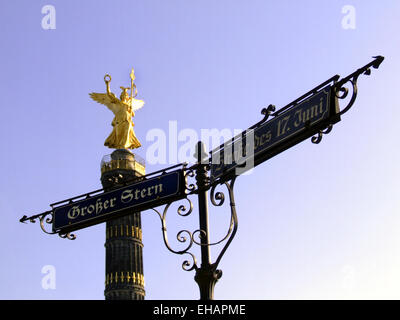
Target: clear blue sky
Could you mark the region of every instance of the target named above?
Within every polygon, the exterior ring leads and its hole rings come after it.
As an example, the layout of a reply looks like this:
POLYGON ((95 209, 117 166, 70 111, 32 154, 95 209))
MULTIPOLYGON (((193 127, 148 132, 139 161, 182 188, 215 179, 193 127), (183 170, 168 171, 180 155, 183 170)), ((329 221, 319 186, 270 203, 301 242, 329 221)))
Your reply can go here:
MULTIPOLYGON (((244 129, 261 119, 260 109, 271 103, 280 108, 335 74, 346 75, 378 55, 387 57, 379 69, 359 79, 359 95, 355 105, 317 146, 307 140, 257 167, 253 174, 237 178, 235 191, 239 222, 238 233, 220 265, 224 275, 214 289, 216 299, 400 299, 399 166, 398 130, 400 115, 398 94, 400 49, 398 39, 400 5, 398 1, 181 1, 56 1, 6 1, 0 2, 1 76, 2 95, 0 211, 1 215, 0 250, 0 299, 103 299, 105 275, 105 224, 76 232, 77 240, 71 241, 44 234, 37 225, 18 223, 19 217, 48 210, 50 203, 100 188, 100 163, 102 156, 112 152, 102 145, 111 128, 112 113, 89 99, 88 92, 104 92, 104 73, 112 74, 111 88, 119 95, 119 85, 129 85, 129 71, 134 66, 139 97, 147 103, 135 116, 135 131, 143 146, 137 153, 144 157, 153 142, 145 140, 149 131, 159 128, 168 134, 169 121, 177 121, 178 132, 188 128, 200 134, 201 129, 244 129), (42 7, 49 4, 56 8, 56 30, 42 29, 42 7), (45 264, 56 267, 56 289, 43 290, 41 284, 45 264), (343 29, 344 5, 352 5, 355 10, 355 29, 343 29)), ((146 299, 198 299, 198 291, 192 273, 181 270, 182 257, 171 254, 164 246, 157 216, 151 210, 142 213, 146 299)), ((229 213, 209 208, 213 241, 224 234, 229 221, 229 213)), ((195 211, 191 217, 170 219, 170 240, 180 230, 197 223, 195 211)), ((151 172, 176 162, 169 156, 166 164, 148 164, 146 170, 151 172)), ((167 141, 168 148, 175 141, 167 141)))

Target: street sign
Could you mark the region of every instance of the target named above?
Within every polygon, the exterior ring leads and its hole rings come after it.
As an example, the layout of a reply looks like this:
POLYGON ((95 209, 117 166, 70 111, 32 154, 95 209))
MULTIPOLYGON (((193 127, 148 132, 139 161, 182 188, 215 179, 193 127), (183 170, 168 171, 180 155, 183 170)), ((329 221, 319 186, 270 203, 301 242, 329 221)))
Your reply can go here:
POLYGON ((331 85, 328 85, 313 94, 309 97, 295 104, 282 112, 278 112, 275 117, 255 128, 244 132, 213 152, 211 156, 211 181, 213 182, 220 178, 224 180, 233 176, 236 168, 243 168, 250 159, 253 167, 259 164, 294 145, 314 135, 325 128, 329 125, 340 121, 339 110, 336 96, 331 85))
MULTIPOLYGON (((29 217, 23 216, 19 222, 35 222, 39 218, 41 230, 49 234, 58 233, 62 238, 75 239, 69 232, 136 212, 167 204, 162 214, 156 210, 161 221, 163 240, 168 250, 175 254, 191 256, 191 261, 185 260, 182 264, 182 268, 187 271, 195 270, 195 280, 199 286, 201 300, 212 300, 214 287, 223 272, 217 269, 222 257, 231 243, 237 231, 238 222, 233 188, 236 180, 236 176, 312 136, 319 134, 311 140, 317 144, 323 135, 330 131, 333 125, 341 120, 341 116, 351 108, 357 97, 357 81, 360 74, 371 75, 371 68, 378 69, 384 58, 376 55, 373 61, 355 71, 346 77, 339 80, 339 75, 334 76, 274 113, 275 107, 271 105, 263 110, 264 118, 248 129, 212 151, 210 159, 203 157, 202 143, 198 142, 196 155, 198 162, 187 170, 186 163, 163 169, 163 174, 149 179, 160 171, 147 176, 142 176, 138 182, 98 195, 99 190, 52 204, 52 210, 29 217), (189 241, 185 249, 173 250, 168 242, 166 223, 166 214, 171 203, 195 192, 198 197, 198 208, 200 228, 192 232, 186 229, 177 232, 177 239, 181 242, 189 241), (224 201, 223 193, 214 193, 218 183, 224 183, 228 191, 231 217, 229 230, 223 239, 210 244, 209 237, 207 193, 211 187, 211 201, 214 206, 221 206, 224 201), (210 260, 210 246, 226 241, 214 263, 210 260), (201 246, 201 265, 197 264, 195 255, 189 251, 194 243, 201 246), (352 87, 352 93, 345 107, 340 111, 338 99, 345 99, 348 95, 349 91, 346 85, 352 87), (186 185, 185 170, 188 177, 196 176, 196 184, 186 185), (53 232, 48 232, 43 223, 52 224, 53 232), (183 169, 166 173, 166 171, 181 165, 183 169), (199 243, 193 237, 198 231, 201 235, 199 243), (181 236, 186 233, 190 238, 181 236), (211 171, 208 179, 207 170, 211 171), (271 120, 267 121, 271 115, 271 120), (185 193, 186 188, 189 192, 185 193)), ((130 272, 122 268, 119 288, 125 288, 124 275, 125 271, 129 283, 130 272)), ((113 251, 106 255, 118 262, 123 255, 119 249, 116 259, 113 251)), ((110 182, 119 183, 118 170, 111 177, 110 182)), ((95 94, 103 103, 105 98, 104 94, 95 94)), ((193 206, 188 197, 191 209, 183 215, 191 214, 193 206)), ((139 296, 142 297, 143 283, 139 287, 139 296)), ((118 279, 118 271, 115 271, 115 283, 118 279)), ((108 79, 107 84, 107 95, 110 95, 108 79)), ((132 71, 132 92, 134 76, 132 71)), ((121 169, 118 165, 111 169, 121 169)), ((113 283, 113 273, 111 273, 111 283, 113 283)), ((143 275, 142 271, 133 274, 143 275)), ((128 263, 134 262, 129 258, 128 263)), ((135 270, 142 269, 142 265, 135 270)), ((114 152, 123 152, 121 149, 114 152)))
POLYGON ((53 208, 53 232, 69 232, 96 224, 129 214, 135 211, 141 211, 164 204, 168 202, 180 199, 185 197, 185 187, 183 170, 177 170, 168 173, 162 174, 153 178, 147 179, 107 192, 61 206, 53 208))

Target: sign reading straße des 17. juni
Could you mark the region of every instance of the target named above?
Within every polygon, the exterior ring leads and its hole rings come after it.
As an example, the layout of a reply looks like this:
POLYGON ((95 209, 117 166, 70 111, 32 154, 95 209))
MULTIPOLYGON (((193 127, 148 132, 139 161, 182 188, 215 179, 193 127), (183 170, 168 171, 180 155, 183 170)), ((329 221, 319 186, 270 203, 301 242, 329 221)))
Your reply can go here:
POLYGON ((324 129, 328 125, 340 121, 337 99, 333 92, 332 86, 328 85, 308 98, 290 107, 270 120, 251 130, 246 131, 244 135, 236 137, 233 142, 225 143, 221 149, 214 150, 211 157, 211 181, 230 176, 235 173, 234 169, 247 166, 250 159, 253 166, 248 166, 245 171, 268 159, 294 145, 314 135, 320 130, 324 129))
POLYGON ((143 180, 139 182, 85 199, 54 208, 53 225, 53 231, 61 232, 64 231, 72 231, 96 224, 127 214, 133 210, 141 211, 167 203, 185 197, 184 186, 184 178, 182 169, 167 173, 152 178, 143 180))

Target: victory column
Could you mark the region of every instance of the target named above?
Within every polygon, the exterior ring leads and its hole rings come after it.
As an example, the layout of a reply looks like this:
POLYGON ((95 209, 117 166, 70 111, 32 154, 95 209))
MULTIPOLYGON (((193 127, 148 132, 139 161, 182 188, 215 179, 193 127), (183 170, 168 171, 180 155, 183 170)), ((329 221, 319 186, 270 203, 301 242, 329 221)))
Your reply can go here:
MULTIPOLYGON (((106 84, 106 93, 89 93, 92 99, 107 106, 115 115, 112 121, 113 130, 103 145, 116 150, 103 158, 101 164, 101 181, 105 192, 114 189, 128 182, 132 182, 145 175, 145 162, 128 150, 138 148, 142 145, 136 137, 133 128, 134 124, 132 120, 135 111, 143 107, 144 101, 136 99, 137 93, 136 85, 134 84, 135 76, 132 68, 130 88, 120 87, 122 91, 119 100, 110 89, 111 76, 106 73, 104 80, 106 84), (130 96, 128 91, 130 89, 130 96)), ((143 269, 143 251, 141 220, 141 213, 132 211, 129 215, 106 222, 106 240, 105 245, 106 253, 105 300, 143 300, 145 296, 143 269)))

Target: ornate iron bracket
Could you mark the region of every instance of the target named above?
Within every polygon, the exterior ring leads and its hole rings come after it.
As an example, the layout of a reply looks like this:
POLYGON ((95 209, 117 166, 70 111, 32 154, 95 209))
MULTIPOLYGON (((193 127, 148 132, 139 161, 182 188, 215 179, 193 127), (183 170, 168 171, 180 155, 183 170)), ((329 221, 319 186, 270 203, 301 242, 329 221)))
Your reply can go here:
POLYGON ((352 95, 349 102, 339 113, 339 115, 342 115, 348 111, 353 105, 357 97, 358 91, 357 87, 357 83, 358 79, 361 74, 367 75, 371 75, 371 67, 377 69, 378 69, 381 63, 383 62, 384 58, 383 56, 375 56, 373 61, 372 61, 363 67, 358 69, 354 72, 346 77, 338 81, 334 86, 335 94, 338 99, 345 99, 348 95, 349 89, 344 86, 348 83, 350 83, 352 88, 352 95))
MULTIPOLYGON (((168 210, 173 202, 169 202, 163 209, 162 213, 158 210, 154 208, 150 209, 158 214, 161 223, 161 227, 164 243, 169 251, 175 254, 182 255, 186 254, 190 256, 193 262, 186 260, 182 263, 182 268, 186 271, 190 271, 197 268, 197 261, 195 255, 188 251, 192 248, 193 243, 195 243, 194 238, 194 234, 197 230, 195 232, 191 232, 187 230, 182 230, 177 233, 176 237, 179 242, 184 243, 188 242, 187 246, 183 249, 179 250, 174 250, 169 243, 168 239, 166 223, 166 218, 168 210)), ((178 215, 185 217, 190 215, 193 210, 193 205, 189 198, 185 198, 189 205, 189 209, 187 209, 185 205, 180 205, 177 210, 178 215)))
MULTIPOLYGON (((213 266, 216 270, 222 258, 233 239, 236 234, 238 226, 238 221, 234 196, 234 186, 237 175, 232 180, 223 182, 223 183, 227 189, 229 197, 229 202, 231 214, 230 223, 228 230, 225 236, 220 241, 208 244, 211 246, 216 245, 221 243, 227 239, 227 241, 218 256, 215 263, 214 262, 213 266)), ((225 201, 225 196, 223 192, 219 191, 215 193, 215 189, 219 186, 214 184, 211 189, 210 200, 211 198, 211 203, 215 206, 222 206, 225 201)))
MULTIPOLYGON (((230 180, 222 183, 227 189, 229 198, 230 212, 230 221, 228 229, 224 237, 216 242, 209 242, 208 225, 207 192, 211 189, 210 198, 212 205, 218 207, 222 206, 225 202, 226 198, 224 192, 215 190, 219 185, 215 183, 212 187, 206 173, 210 167, 206 164, 197 163, 196 165, 186 169, 185 177, 196 177, 196 184, 186 181, 186 188, 188 196, 197 194, 199 198, 199 208, 200 228, 192 232, 185 229, 179 231, 176 235, 176 239, 181 243, 187 243, 183 249, 177 250, 172 248, 168 240, 166 221, 167 213, 172 203, 168 203, 161 211, 154 208, 152 210, 157 213, 160 219, 163 238, 165 245, 170 252, 180 255, 186 255, 190 256, 190 260, 184 260, 182 264, 182 270, 189 271, 195 270, 195 280, 198 284, 200 289, 200 299, 207 300, 213 299, 213 290, 216 283, 222 276, 222 271, 217 269, 221 260, 232 241, 237 231, 238 222, 234 197, 234 185, 236 176, 230 180), (223 243, 225 243, 214 263, 209 262, 209 248, 223 243), (202 259, 200 266, 196 257, 191 251, 194 244, 200 246, 202 259), (202 202, 201 197, 204 197, 202 202)), ((183 200, 188 201, 188 205, 181 204, 177 210, 178 215, 185 217, 190 215, 193 211, 193 205, 190 199, 187 197, 183 200)))
MULTIPOLYGON (((350 84, 352 89, 352 95, 347 105, 343 109, 338 112, 338 116, 345 114, 353 105, 357 97, 358 92, 357 83, 359 76, 363 74, 369 76, 371 73, 371 67, 377 69, 378 69, 384 58, 383 56, 375 56, 373 61, 372 61, 363 67, 358 69, 354 72, 344 78, 339 80, 339 76, 334 80, 335 82, 333 86, 333 93, 337 99, 343 100, 348 96, 349 90, 346 85, 350 84)), ((319 131, 315 137, 314 135, 311 139, 312 143, 316 144, 320 143, 324 134, 328 134, 332 131, 333 125, 329 124, 325 129, 319 131)))
POLYGON ((76 238, 75 234, 69 233, 60 233, 46 230, 46 225, 51 225, 52 227, 53 219, 53 212, 54 211, 50 210, 37 215, 31 216, 32 217, 23 216, 20 220, 21 223, 26 223, 26 221, 28 221, 35 224, 38 219, 40 223, 40 229, 47 234, 57 234, 62 238, 66 238, 70 240, 75 240, 76 238))

